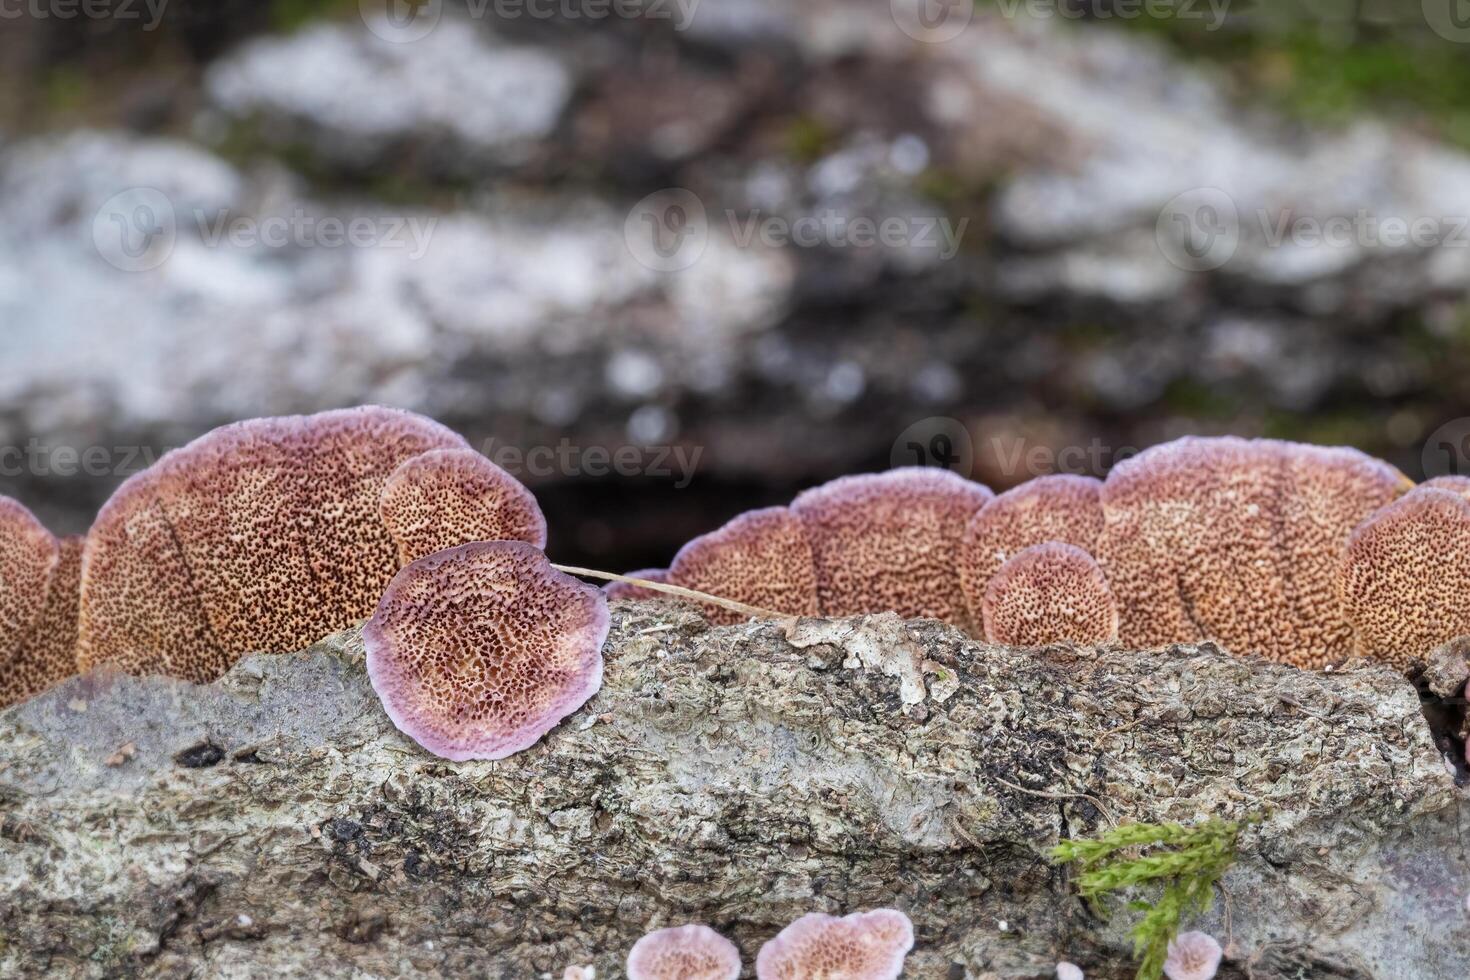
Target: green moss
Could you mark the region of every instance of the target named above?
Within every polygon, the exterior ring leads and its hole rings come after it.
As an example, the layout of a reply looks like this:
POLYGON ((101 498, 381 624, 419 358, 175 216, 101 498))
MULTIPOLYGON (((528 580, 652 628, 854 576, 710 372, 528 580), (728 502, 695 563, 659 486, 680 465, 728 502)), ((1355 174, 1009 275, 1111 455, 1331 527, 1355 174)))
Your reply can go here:
POLYGON ((1196 16, 1115 18, 1107 23, 1159 36, 1183 53, 1226 68, 1247 98, 1268 102, 1307 121, 1338 125, 1364 113, 1417 117, 1451 142, 1470 147, 1470 106, 1464 96, 1470 89, 1470 58, 1466 58, 1464 46, 1446 41, 1430 29, 1416 0, 1383 0, 1359 4, 1350 0, 1276 0, 1272 4, 1232 5, 1222 25, 1214 25, 1207 7, 1191 4, 1196 16))
POLYGON ((794 160, 801 163, 813 163, 828 153, 835 144, 837 134, 822 120, 814 116, 801 116, 794 119, 787 125, 784 135, 784 140, 787 154, 794 160))
POLYGON ((1168 949, 1184 918, 1206 911, 1212 902, 1215 884, 1234 860, 1241 823, 1210 818, 1194 825, 1134 823, 1118 827, 1093 839, 1063 840, 1052 850, 1051 859, 1058 864, 1076 864, 1080 872, 1075 882, 1081 896, 1098 907, 1115 894, 1155 894, 1153 901, 1134 897, 1128 907, 1144 914, 1132 931, 1138 963, 1137 980, 1159 980, 1168 949))

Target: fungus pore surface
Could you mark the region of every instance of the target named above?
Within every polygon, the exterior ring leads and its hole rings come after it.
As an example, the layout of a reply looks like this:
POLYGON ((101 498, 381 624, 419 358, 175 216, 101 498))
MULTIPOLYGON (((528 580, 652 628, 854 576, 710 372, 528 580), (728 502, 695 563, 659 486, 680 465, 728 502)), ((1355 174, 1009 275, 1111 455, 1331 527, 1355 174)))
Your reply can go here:
POLYGON ((960 580, 973 622, 980 623, 986 588, 1001 566, 1025 548, 1051 541, 1074 545, 1094 555, 1103 529, 1103 514, 1100 500, 1102 481, 1089 477, 1061 474, 1035 478, 993 498, 977 511, 966 526, 958 556, 960 580))
POLYGON ((1122 641, 1141 647, 1213 638, 1240 654, 1253 652, 1301 667, 1318 667, 1344 656, 1351 647, 1351 632, 1337 599, 1336 570, 1348 536, 1359 521, 1407 489, 1410 482, 1389 465, 1351 449, 1316 447, 1276 441, 1190 437, 1155 447, 1115 466, 1101 490, 1105 525, 1096 554, 1120 603, 1122 641))
POLYGON ((82 547, 82 538, 72 537, 58 541, 25 507, 8 498, 0 497, 0 645, 0 707, 26 699, 77 673, 76 654, 77 612, 82 547))
POLYGON ((524 541, 544 550, 547 536, 547 524, 533 494, 509 473, 473 449, 444 449, 428 451, 407 459, 394 470, 383 489, 380 504, 382 520, 398 544, 398 561, 401 566, 435 552, 473 541, 506 540, 524 541))
POLYGON ((1047 542, 1024 549, 1007 561, 991 579, 983 601, 983 624, 986 639, 993 643, 1024 647, 1042 646, 1054 643, 1098 644, 1116 641, 1119 621, 1117 605, 1101 568, 1091 555, 1079 547, 1061 542, 1047 542))
POLYGON ((894 909, 880 909, 839 918, 821 913, 811 913, 801 917, 764 945, 758 953, 756 971, 758 980, 895 980, 901 973, 906 956, 915 941, 912 926, 906 915, 894 909))
POLYGON ((453 760, 502 758, 530 746, 600 689, 602 673, 601 649, 611 623, 602 591, 554 570, 542 552, 524 542, 475 542, 430 555, 409 565, 393 578, 363 632, 370 680, 394 725, 434 754, 453 760))
POLYGON ((1438 645, 1470 632, 1470 501, 1450 490, 1422 486, 1374 513, 1353 532, 1342 562, 1339 586, 1342 606, 1352 627, 1356 652, 1404 669, 1417 659, 1424 659, 1438 645))
MULTIPOLYGON (((813 553, 800 520, 786 507, 772 507, 741 514, 714 532, 695 538, 682 547, 671 564, 668 579, 670 583, 762 608, 795 615, 820 615, 813 553)), ((710 622, 725 624, 740 622, 743 617, 732 611, 705 603, 701 607, 710 622)))
POLYGON ((738 980, 741 970, 740 954, 734 944, 711 928, 700 923, 656 930, 639 939, 629 953, 626 964, 628 980, 738 980))
POLYGON ((297 649, 369 615, 386 584, 399 567, 399 547, 380 516, 380 502, 387 479, 403 461, 430 450, 467 448, 460 436, 428 419, 402 411, 370 406, 306 416, 258 419, 222 427, 163 457, 156 465, 126 481, 101 511, 88 536, 82 571, 79 660, 83 668, 106 662, 135 673, 164 673, 196 681, 214 680, 246 651, 297 649))
POLYGON ((908 467, 880 473, 843 477, 801 493, 790 506, 804 526, 813 553, 820 610, 827 616, 845 616, 892 610, 905 617, 931 617, 968 627, 969 618, 956 564, 964 529, 971 518, 993 495, 989 489, 946 470, 908 467))

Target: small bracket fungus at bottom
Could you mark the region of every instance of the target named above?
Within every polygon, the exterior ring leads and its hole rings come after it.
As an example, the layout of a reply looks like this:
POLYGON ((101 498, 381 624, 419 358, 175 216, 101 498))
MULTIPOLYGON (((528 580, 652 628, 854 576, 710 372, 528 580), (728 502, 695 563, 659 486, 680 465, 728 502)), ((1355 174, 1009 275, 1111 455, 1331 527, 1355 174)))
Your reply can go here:
POLYGON ((432 753, 453 760, 503 758, 531 746, 562 719, 585 703, 601 687, 603 660, 600 652, 611 625, 605 598, 600 591, 554 569, 541 551, 524 542, 475 542, 433 554, 407 566, 392 580, 363 632, 368 676, 393 724, 432 753))
POLYGON ((741 970, 741 960, 738 950, 733 943, 706 925, 694 923, 678 927, 660 929, 643 936, 633 946, 627 958, 627 980, 738 980, 741 970))
POLYGON ((1168 954, 1163 967, 1165 975, 1171 980, 1212 980, 1216 975, 1222 956, 1222 947, 1211 935, 1197 931, 1182 933, 1169 943, 1168 954))
POLYGON ((988 585, 983 605, 984 636, 992 643, 1031 647, 1063 642, 1092 644, 1116 641, 1119 621, 1118 607, 1102 570, 1090 554, 1077 547, 1059 542, 1049 542, 1024 549, 1004 564, 988 585))
POLYGON ((906 915, 894 909, 879 909, 873 911, 856 913, 840 918, 820 913, 810 913, 799 918, 761 948, 757 957, 756 970, 758 980, 897 980, 914 939, 912 924, 906 915))

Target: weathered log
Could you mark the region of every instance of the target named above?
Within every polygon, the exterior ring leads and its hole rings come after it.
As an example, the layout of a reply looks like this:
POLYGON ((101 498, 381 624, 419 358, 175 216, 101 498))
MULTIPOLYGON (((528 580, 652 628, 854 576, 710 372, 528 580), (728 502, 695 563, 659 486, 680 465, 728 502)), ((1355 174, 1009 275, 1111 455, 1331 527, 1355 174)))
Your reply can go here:
POLYGON ((1392 671, 1366 665, 1326 674, 1235 658, 1209 645, 1143 653, 1111 648, 1030 651, 983 645, 942 624, 875 617, 711 627, 692 610, 655 602, 616 602, 603 691, 535 747, 503 761, 450 764, 431 757, 390 726, 363 674, 360 633, 349 630, 298 654, 250 656, 215 685, 92 673, 0 714, 0 974, 8 976, 557 976, 576 963, 617 978, 627 949, 647 929, 699 919, 732 936, 751 965, 759 945, 800 913, 897 906, 913 917, 918 937, 905 976, 1050 978, 1059 958, 1082 964, 1090 978, 1132 977, 1126 907, 1099 918, 1044 856, 1059 837, 1091 834, 1115 822, 1259 816, 1202 927, 1228 946, 1222 977, 1457 978, 1470 974, 1470 944, 1463 942, 1470 864, 1459 827, 1470 808, 1426 722, 1415 689, 1392 671))

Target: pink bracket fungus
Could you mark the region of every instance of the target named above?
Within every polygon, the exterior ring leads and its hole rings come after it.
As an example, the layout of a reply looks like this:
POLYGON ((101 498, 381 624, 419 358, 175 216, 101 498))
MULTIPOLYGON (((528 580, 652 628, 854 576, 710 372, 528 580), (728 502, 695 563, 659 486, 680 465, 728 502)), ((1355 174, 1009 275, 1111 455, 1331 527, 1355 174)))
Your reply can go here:
POLYGON ((544 550, 547 534, 546 522, 533 494, 506 471, 473 449, 441 449, 423 453, 406 459, 392 473, 382 491, 380 504, 382 520, 399 545, 399 563, 404 565, 435 552, 473 541, 508 540, 524 541, 544 550))
POLYGON ((1204 932, 1192 931, 1180 934, 1170 942, 1163 970, 1169 980, 1211 980, 1216 976, 1223 952, 1219 942, 1204 932))
POLYGON ((82 539, 74 537, 59 541, 23 506, 7 497, 0 497, 0 634, 9 648, 0 650, 0 707, 28 698, 77 673, 75 646, 82 539))
POLYGON ((1440 644, 1470 632, 1470 514, 1470 501, 1450 490, 1422 486, 1372 514, 1352 534, 1342 562, 1339 586, 1342 606, 1351 625, 1356 653, 1405 668, 1440 644))
POLYGON ((931 617, 962 625, 968 624, 967 609, 957 570, 957 553, 969 519, 994 495, 988 488, 943 469, 906 467, 882 473, 842 477, 798 495, 790 507, 803 523, 813 551, 820 609, 828 616, 845 616, 891 610, 907 618, 931 617))
POLYGON ((1051 540, 1074 545, 1094 555, 1104 524, 1100 499, 1103 482, 1091 477, 1060 474, 1036 478, 1005 492, 985 503, 967 523, 958 556, 959 577, 973 622, 980 623, 986 586, 1004 563, 1025 549, 1051 540))
POLYGON ((761 947, 757 957, 756 972, 758 980, 894 980, 901 974, 905 959, 914 942, 913 926, 906 915, 894 909, 880 909, 839 918, 821 913, 805 914, 761 947))
POLYGON ((1034 647, 1057 643, 1098 644, 1116 641, 1119 621, 1117 605, 1101 568, 1091 555, 1077 546, 1060 542, 1047 542, 1024 549, 1003 564, 986 589, 982 614, 985 637, 989 642, 1021 647, 1034 647))
POLYGON ((539 550, 522 541, 474 542, 434 554, 408 565, 393 578, 363 632, 369 679, 394 725, 429 751, 448 760, 500 759, 529 747, 600 689, 603 663, 600 651, 611 626, 606 600, 601 591, 555 570, 539 550))
POLYGON ((629 952, 626 965, 628 980, 738 980, 741 970, 741 958, 735 945, 710 927, 700 924, 689 924, 654 931, 640 938, 629 952))
POLYGON ((41 524, 27 508, 11 498, 0 496, 0 635, 14 637, 26 632, 39 615, 46 596, 47 586, 59 556, 58 542, 48 529, 41 524))
MULTIPOLYGON (((669 583, 797 616, 819 614, 816 574, 811 548, 801 522, 786 507, 772 507, 741 514, 714 532, 695 538, 682 547, 669 568, 669 583)), ((729 624, 741 621, 742 616, 725 608, 704 604, 705 616, 713 623, 729 624)))
POLYGON ((403 461, 434 449, 467 449, 464 439, 435 422, 406 412, 375 406, 305 416, 257 419, 219 428, 164 456, 157 464, 129 479, 104 506, 89 533, 83 561, 78 657, 83 669, 105 662, 134 673, 162 673, 202 682, 216 679, 244 652, 269 649, 297 649, 368 616, 386 584, 399 567, 399 547, 380 516, 380 497, 390 476, 403 461))
POLYGON ((1115 466, 1103 486, 1104 531, 1096 554, 1121 604, 1123 642, 1142 647, 1214 638, 1238 653, 1253 652, 1302 667, 1318 667, 1347 653, 1351 633, 1336 598, 1336 568, 1349 533, 1359 521, 1409 488, 1409 481, 1389 465, 1351 449, 1308 446, 1269 440, 1190 437, 1152 448, 1115 466))
MULTIPOLYGON (((605 594, 609 601, 619 599, 648 599, 663 598, 665 594, 631 582, 621 581, 610 581, 602 587, 605 594)), ((650 568, 627 572, 624 578, 638 579, 657 584, 662 584, 668 581, 668 569, 650 568)))
POLYGON ((1444 475, 1429 479, 1420 484, 1419 487, 1449 490, 1470 500, 1470 476, 1454 475, 1444 475))

